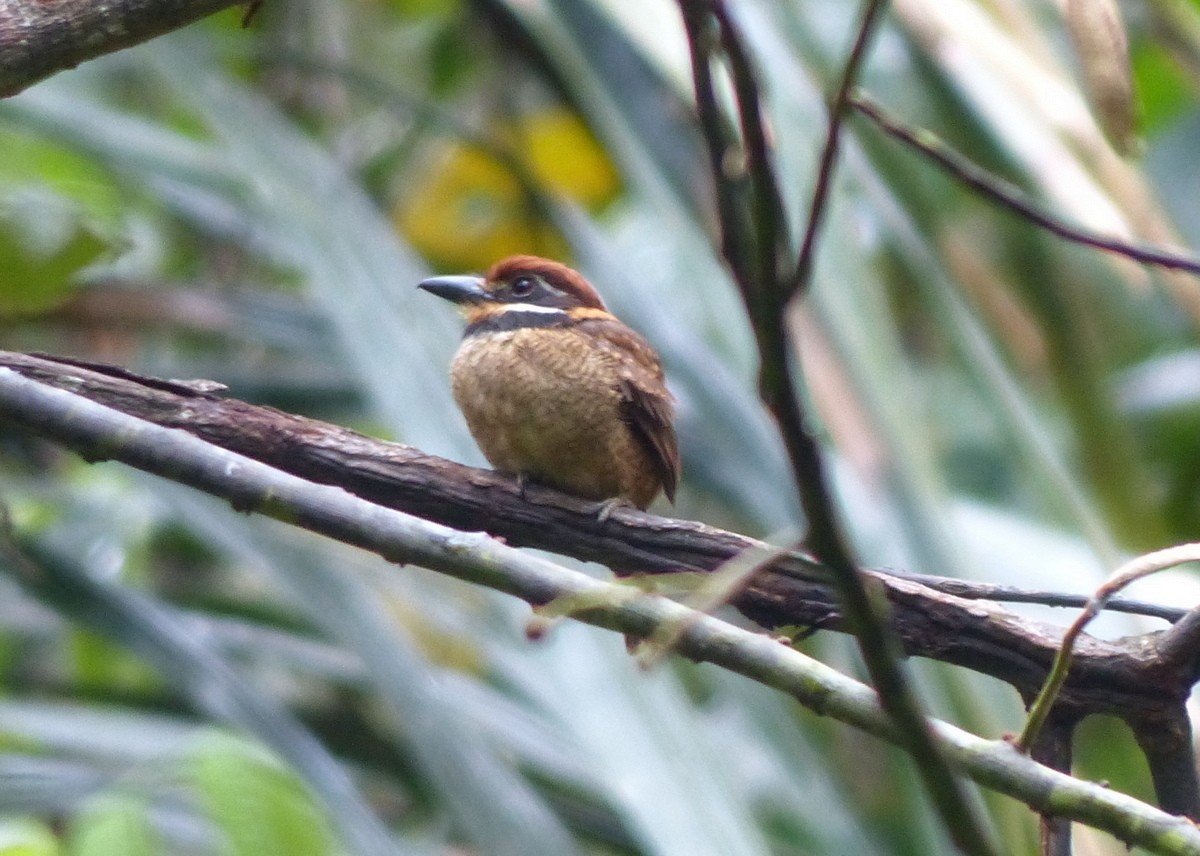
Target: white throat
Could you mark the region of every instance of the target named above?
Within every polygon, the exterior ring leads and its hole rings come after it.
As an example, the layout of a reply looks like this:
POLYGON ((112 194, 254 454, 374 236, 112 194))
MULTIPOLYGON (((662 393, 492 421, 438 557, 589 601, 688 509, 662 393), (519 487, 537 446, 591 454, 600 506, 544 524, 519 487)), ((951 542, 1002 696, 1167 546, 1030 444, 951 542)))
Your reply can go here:
POLYGON ((548 307, 525 303, 512 303, 504 306, 501 312, 508 313, 562 314, 566 314, 563 309, 554 307, 548 307))

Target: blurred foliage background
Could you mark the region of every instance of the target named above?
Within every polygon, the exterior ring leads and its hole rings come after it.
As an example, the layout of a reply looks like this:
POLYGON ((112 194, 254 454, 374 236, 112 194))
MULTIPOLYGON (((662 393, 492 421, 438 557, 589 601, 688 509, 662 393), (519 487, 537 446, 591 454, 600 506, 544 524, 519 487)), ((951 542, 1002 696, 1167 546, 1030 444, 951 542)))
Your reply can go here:
MULTIPOLYGON (((483 464, 451 400, 445 371, 461 331, 452 310, 413 288, 429 271, 478 271, 512 251, 555 255, 583 269, 616 312, 660 348, 679 404, 685 475, 676 513, 768 538, 790 539, 803 527, 782 449, 755 395, 755 349, 736 294, 715 255, 708 170, 691 112, 686 43, 669 0, 295 0, 265 3, 248 30, 235 12, 60 75, 0 104, 0 325, 5 347, 87 356, 165 377, 218 379, 236 396, 335 421, 469 463, 483 464)), ((904 757, 735 676, 681 662, 640 674, 617 637, 566 624, 536 644, 522 633, 528 610, 512 601, 238 514, 208 498, 113 464, 91 466, 22 434, 0 433, 0 493, 22 551, 0 551, 0 854, 713 854, 948 853, 904 757)), ((1089 591, 1119 554, 1195 539, 1200 517, 1200 282, 1064 243, 974 195, 859 117, 851 120, 812 295, 793 322, 848 523, 864 563, 1066 591, 1089 591)), ((1046 0, 896 1, 865 70, 864 87, 908 123, 929 128, 1069 221, 1132 240, 1200 247, 1200 1, 1123 3, 1141 113, 1137 154, 1118 156, 1090 113, 1060 5, 1046 0)), ((841 0, 732 1, 762 80, 790 211, 799 230, 825 125, 823 101, 852 38, 856 7, 841 0)), ((1011 690, 979 675, 913 663, 931 711, 990 738, 1020 728, 1021 706, 1011 690)), ((1144 763, 1119 725, 1096 721, 1080 737, 1081 773, 1150 799, 1144 763)), ((996 832, 1010 853, 1036 852, 1036 821, 1020 804, 983 794, 996 832)), ((860 669, 845 640, 820 634, 803 647, 855 675, 860 669)), ((1179 575, 1142 593, 1191 604, 1197 587, 1179 575)), ((1079 833, 1077 853, 1124 853, 1115 840, 1079 833)), ((1101 629, 1117 635, 1156 628, 1126 619, 1101 629)))

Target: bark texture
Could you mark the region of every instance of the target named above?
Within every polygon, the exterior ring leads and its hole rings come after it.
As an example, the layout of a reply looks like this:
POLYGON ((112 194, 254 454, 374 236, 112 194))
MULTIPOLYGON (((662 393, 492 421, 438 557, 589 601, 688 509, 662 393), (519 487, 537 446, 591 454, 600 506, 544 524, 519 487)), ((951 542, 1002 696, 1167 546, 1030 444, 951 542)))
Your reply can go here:
POLYGON ((84 61, 125 48, 190 24, 235 3, 228 0, 112 0, 105 2, 90 0, 0 0, 0 97, 8 97, 57 72, 74 67, 84 61))

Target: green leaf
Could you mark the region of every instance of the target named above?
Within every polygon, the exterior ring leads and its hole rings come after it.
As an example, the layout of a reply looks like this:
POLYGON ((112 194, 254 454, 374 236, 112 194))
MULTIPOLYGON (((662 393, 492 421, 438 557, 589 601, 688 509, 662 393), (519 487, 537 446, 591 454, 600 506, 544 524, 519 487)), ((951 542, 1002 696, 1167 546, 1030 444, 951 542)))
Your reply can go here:
POLYGON ((11 194, 0 202, 0 314, 10 315, 36 312, 52 307, 66 298, 73 289, 72 278, 82 269, 98 259, 108 245, 87 220, 80 209, 61 197, 43 189, 11 194))
POLYGON ((75 679, 83 686, 112 691, 118 689, 146 692, 159 684, 153 670, 143 662, 121 650, 102 637, 86 631, 77 631, 70 636, 70 650, 76 671, 75 679))
POLYGON ((158 842, 158 838, 149 820, 146 807, 142 802, 131 797, 104 796, 100 798, 74 819, 69 834, 68 853, 72 856, 156 856, 163 852, 158 842))
POLYGON ((1145 41, 1135 43, 1131 58, 1134 77, 1141 104, 1144 132, 1150 134, 1177 118, 1187 113, 1191 104, 1189 81, 1185 74, 1160 45, 1145 41))
POLYGON ((36 187, 41 187, 63 199, 70 200, 101 231, 114 228, 121 222, 123 207, 120 190, 112 174, 92 159, 43 137, 0 127, 0 149, 5 155, 0 161, 0 196, 6 196, 12 191, 36 187))
POLYGON ((226 838, 234 856, 325 856, 335 852, 334 839, 321 811, 296 777, 276 759, 259 746, 225 733, 214 731, 204 736, 194 748, 190 766, 191 778, 212 818, 226 838))

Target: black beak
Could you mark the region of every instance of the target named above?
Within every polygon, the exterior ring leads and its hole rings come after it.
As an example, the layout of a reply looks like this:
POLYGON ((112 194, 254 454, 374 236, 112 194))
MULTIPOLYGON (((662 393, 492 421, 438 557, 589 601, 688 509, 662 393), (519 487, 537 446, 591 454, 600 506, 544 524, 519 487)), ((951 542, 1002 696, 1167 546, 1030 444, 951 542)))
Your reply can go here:
POLYGON ((467 303, 480 302, 490 297, 483 288, 483 280, 475 276, 457 275, 459 276, 442 276, 427 279, 419 283, 418 287, 440 297, 455 303, 467 303))

